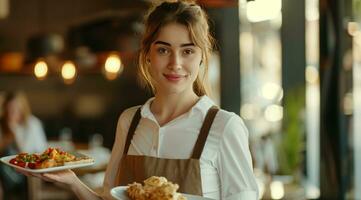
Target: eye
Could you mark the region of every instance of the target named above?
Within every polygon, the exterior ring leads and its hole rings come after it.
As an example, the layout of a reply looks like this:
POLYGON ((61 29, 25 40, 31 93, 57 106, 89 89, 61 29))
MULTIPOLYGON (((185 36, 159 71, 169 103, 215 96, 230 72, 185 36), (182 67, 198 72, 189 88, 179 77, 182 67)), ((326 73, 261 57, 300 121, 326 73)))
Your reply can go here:
POLYGON ((169 52, 169 50, 163 47, 159 47, 157 50, 158 53, 162 55, 168 54, 169 52))
POLYGON ((190 55, 194 53, 194 50, 192 49, 184 49, 183 52, 183 54, 188 55, 190 55))

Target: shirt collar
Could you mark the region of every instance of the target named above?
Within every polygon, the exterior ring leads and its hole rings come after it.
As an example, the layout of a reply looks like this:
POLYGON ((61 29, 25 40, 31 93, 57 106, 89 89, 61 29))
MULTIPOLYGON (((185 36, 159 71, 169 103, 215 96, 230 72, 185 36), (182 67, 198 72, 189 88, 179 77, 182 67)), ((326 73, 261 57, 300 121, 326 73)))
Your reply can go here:
POLYGON ((197 112, 199 112, 205 117, 210 107, 211 107, 216 104, 207 96, 206 95, 202 96, 196 104, 191 108, 189 112, 189 116, 191 116, 197 112))
MULTIPOLYGON (((211 106, 215 105, 215 103, 207 96, 205 95, 201 97, 200 98, 198 101, 190 110, 186 115, 188 117, 192 116, 193 115, 198 113, 196 112, 200 112, 203 117, 205 117, 208 111, 211 106)), ((156 122, 156 120, 153 114, 150 109, 150 105, 151 103, 154 99, 154 97, 153 97, 149 99, 148 99, 141 109, 141 115, 143 118, 147 118, 151 120, 156 122)))
POLYGON ((151 98, 147 100, 145 104, 141 107, 141 115, 143 118, 147 118, 151 120, 156 122, 156 120, 153 114, 150 109, 150 105, 151 103, 154 99, 154 97, 151 97, 151 98))

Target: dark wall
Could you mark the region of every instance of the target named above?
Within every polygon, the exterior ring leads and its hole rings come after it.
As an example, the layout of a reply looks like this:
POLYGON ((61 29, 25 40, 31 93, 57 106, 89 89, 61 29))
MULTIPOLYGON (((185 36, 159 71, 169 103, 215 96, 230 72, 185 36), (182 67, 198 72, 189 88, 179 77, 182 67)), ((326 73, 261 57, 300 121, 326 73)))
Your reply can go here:
POLYGON ((113 142, 116 125, 119 114, 126 108, 144 103, 148 96, 146 92, 137 85, 134 75, 125 72, 119 78, 113 81, 109 81, 101 74, 90 74, 80 75, 76 81, 71 85, 67 85, 62 82, 61 78, 54 75, 49 77, 45 80, 39 81, 30 75, 0 75, 0 92, 21 90, 25 92, 29 100, 33 113, 42 120, 48 138, 53 140, 57 138, 62 128, 67 127, 71 128, 73 132, 73 140, 80 142, 86 142, 91 135, 98 132, 104 136, 106 146, 111 147, 113 142))

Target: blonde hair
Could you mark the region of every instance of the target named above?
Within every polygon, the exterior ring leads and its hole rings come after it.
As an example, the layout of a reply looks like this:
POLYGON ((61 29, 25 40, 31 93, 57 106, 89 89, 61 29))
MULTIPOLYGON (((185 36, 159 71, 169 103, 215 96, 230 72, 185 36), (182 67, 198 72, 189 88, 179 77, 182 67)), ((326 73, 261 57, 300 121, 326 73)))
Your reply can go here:
POLYGON ((201 65, 203 66, 198 75, 193 85, 194 92, 199 96, 206 95, 210 95, 210 89, 208 85, 208 68, 210 56, 213 46, 213 42, 214 40, 209 31, 208 18, 206 14, 201 7, 196 4, 192 1, 179 0, 177 1, 166 1, 150 9, 145 21, 145 32, 142 39, 139 55, 139 72, 138 74, 141 86, 150 88, 155 94, 155 85, 149 70, 150 65, 147 61, 147 57, 149 53, 151 44, 154 42, 161 28, 167 24, 172 23, 178 23, 184 25, 188 28, 192 40, 202 51, 202 61, 201 65))
POLYGON ((22 117, 20 123, 24 125, 26 125, 26 123, 28 119, 31 114, 31 110, 29 104, 25 95, 23 92, 11 92, 6 94, 3 100, 2 105, 2 111, 0 119, 0 125, 2 130, 5 134, 11 132, 11 130, 9 126, 8 117, 9 114, 7 108, 10 103, 14 101, 18 101, 18 102, 21 107, 21 115, 22 117))

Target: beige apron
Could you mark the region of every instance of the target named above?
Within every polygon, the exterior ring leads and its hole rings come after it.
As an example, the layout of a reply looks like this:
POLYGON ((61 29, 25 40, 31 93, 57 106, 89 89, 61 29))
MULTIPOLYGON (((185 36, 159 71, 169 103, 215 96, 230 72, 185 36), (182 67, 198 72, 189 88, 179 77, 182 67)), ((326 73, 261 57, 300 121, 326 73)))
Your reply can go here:
MULTIPOLYGON (((144 156, 127 155, 130 144, 137 126, 141 117, 139 108, 134 116, 129 129, 123 154, 115 182, 116 185, 127 185, 134 182, 143 183, 144 180, 152 176, 161 176, 165 177, 170 181, 179 185, 179 192, 203 196, 202 189, 200 168, 200 164, 199 160, 203 150, 210 128, 219 109, 215 105, 209 109, 200 131, 198 138, 194 147, 192 155, 190 159, 168 159, 144 156)), ((181 148, 181 145, 176 148, 181 148)))

